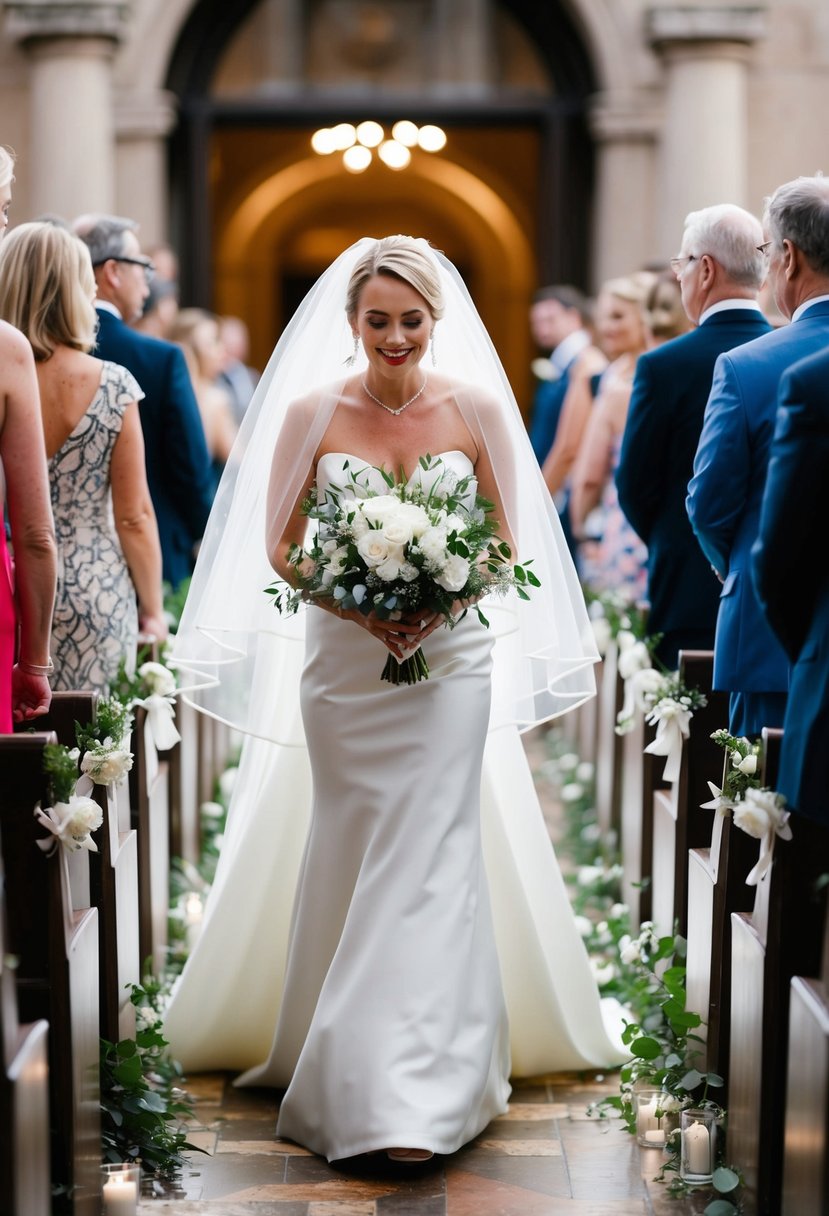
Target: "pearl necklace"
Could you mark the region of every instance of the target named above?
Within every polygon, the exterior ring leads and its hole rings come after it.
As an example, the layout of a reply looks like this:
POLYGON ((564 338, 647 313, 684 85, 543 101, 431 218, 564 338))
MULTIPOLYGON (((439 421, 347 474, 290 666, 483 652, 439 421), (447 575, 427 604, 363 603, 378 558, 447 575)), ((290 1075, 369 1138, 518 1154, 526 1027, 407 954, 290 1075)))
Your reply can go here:
POLYGON ((423 383, 415 394, 398 408, 394 409, 388 406, 370 391, 365 380, 362 380, 362 386, 367 395, 379 406, 391 414, 396 416, 402 413, 406 408, 417 400, 421 396, 425 389, 427 384, 427 379, 425 376, 423 383))

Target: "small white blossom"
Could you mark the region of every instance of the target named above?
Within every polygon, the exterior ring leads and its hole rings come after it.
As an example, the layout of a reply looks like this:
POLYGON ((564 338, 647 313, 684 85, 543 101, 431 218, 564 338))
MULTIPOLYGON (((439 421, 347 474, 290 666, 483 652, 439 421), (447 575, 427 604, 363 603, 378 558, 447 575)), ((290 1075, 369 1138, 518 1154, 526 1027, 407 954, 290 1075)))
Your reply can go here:
POLYGON ((582 938, 589 937, 593 930, 592 922, 585 916, 577 914, 574 918, 574 922, 578 932, 582 938))
POLYGON ((143 664, 138 670, 137 674, 147 687, 150 695, 171 696, 176 690, 176 680, 174 675, 167 667, 162 664, 150 661, 143 664))
POLYGON ((577 767, 575 774, 577 780, 586 783, 592 781, 594 774, 594 765, 588 761, 582 761, 577 767))
POLYGON ((758 757, 754 752, 742 757, 739 751, 735 750, 731 754, 731 763, 734 768, 746 775, 754 775, 757 769, 758 757))
POLYGON ((584 793, 584 787, 579 783, 575 781, 571 781, 564 785, 560 792, 561 799, 565 802, 572 802, 577 801, 583 797, 584 793))
POLYGON ((452 592, 458 592, 462 590, 469 578, 469 563, 467 559, 457 555, 450 555, 439 572, 435 574, 435 581, 446 590, 452 592))

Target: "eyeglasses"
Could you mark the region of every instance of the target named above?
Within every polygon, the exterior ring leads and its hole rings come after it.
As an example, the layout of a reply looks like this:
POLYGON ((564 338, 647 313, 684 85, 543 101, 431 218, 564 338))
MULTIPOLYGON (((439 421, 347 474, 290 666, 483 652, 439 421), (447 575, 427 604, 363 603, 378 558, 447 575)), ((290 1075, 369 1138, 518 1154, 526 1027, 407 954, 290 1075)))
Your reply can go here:
POLYGON ((106 263, 105 262, 112 261, 134 265, 142 267, 144 271, 145 278, 148 283, 153 279, 155 272, 155 266, 151 259, 143 257, 111 256, 94 263, 95 268, 106 263))
POLYGON ((696 255, 688 255, 686 256, 678 256, 670 259, 669 263, 672 271, 678 279, 686 267, 689 263, 698 259, 696 255))
POLYGON ((758 252, 765 257, 769 257, 773 240, 768 240, 755 247, 758 252))

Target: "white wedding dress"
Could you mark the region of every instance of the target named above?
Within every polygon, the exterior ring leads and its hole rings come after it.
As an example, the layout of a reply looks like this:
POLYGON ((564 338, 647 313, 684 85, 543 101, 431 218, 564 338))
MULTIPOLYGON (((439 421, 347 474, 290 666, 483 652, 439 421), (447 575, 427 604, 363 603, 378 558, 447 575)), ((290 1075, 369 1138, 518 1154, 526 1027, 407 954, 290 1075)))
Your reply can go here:
MULTIPOLYGON (((626 1058, 614 1027, 607 1022, 543 820, 519 735, 513 727, 487 733, 494 638, 472 612, 452 630, 438 629, 424 643, 431 678, 412 686, 392 686, 379 680, 387 653, 369 633, 324 611, 308 611, 301 701, 304 730, 290 747, 250 738, 244 748, 227 827, 234 843, 210 893, 204 930, 172 996, 164 1027, 174 1055, 187 1070, 247 1069, 237 1083, 285 1088, 277 1132, 333 1160, 395 1145, 451 1154, 507 1108, 510 1076, 615 1065, 626 1058)), ((318 461, 318 485, 341 484, 343 455, 329 453, 318 461)), ((460 478, 473 472, 465 454, 451 451, 441 458, 460 478)))

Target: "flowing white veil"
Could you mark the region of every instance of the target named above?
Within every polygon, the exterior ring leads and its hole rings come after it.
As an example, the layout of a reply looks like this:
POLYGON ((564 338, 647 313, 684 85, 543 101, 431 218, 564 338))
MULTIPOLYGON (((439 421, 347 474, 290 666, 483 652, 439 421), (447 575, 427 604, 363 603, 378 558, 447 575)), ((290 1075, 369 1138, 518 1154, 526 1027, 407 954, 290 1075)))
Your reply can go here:
MULTIPOLYGON (((265 533, 286 519, 308 474, 347 377, 360 368, 362 351, 353 370, 346 365, 354 341, 345 313, 346 289, 354 266, 375 241, 365 237, 346 250, 318 280, 283 333, 255 392, 220 484, 171 654, 188 701, 245 733, 289 745, 303 744, 296 704, 303 653, 305 608, 293 617, 281 617, 263 590, 276 579, 266 556, 265 533), (297 429, 288 446, 294 458, 267 502, 274 448, 286 425, 297 429), (299 424, 287 406, 322 384, 318 409, 299 424)), ((525 603, 513 591, 482 606, 496 636, 491 728, 513 723, 523 730, 576 706, 595 693, 593 665, 598 659, 578 579, 504 370, 462 279, 451 263, 424 240, 416 242, 437 267, 444 297, 445 315, 436 325, 439 372, 457 381, 455 400, 477 444, 487 447, 519 561, 531 560, 541 585, 525 603)))

